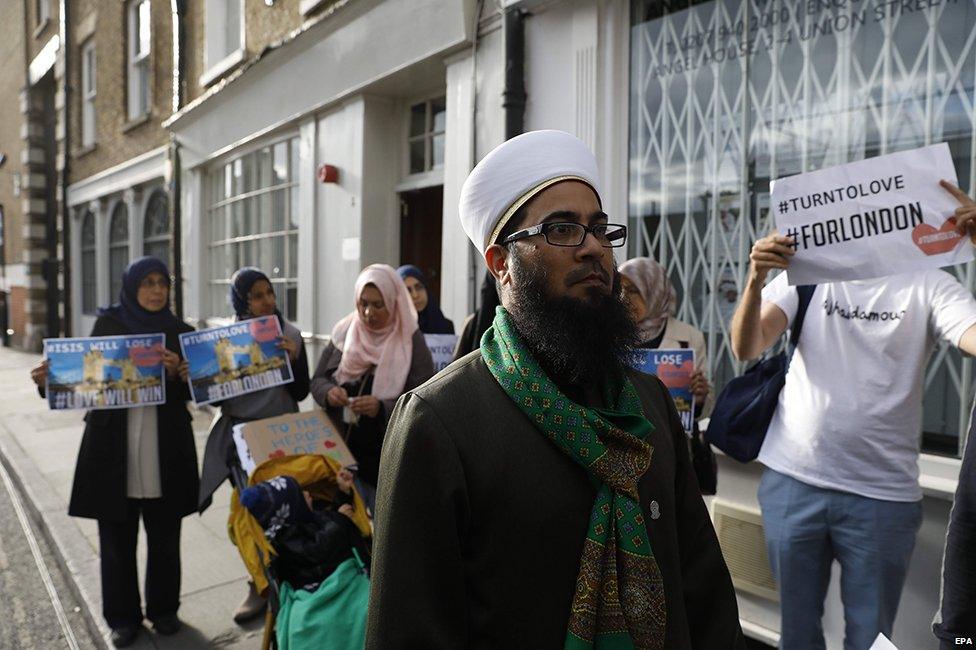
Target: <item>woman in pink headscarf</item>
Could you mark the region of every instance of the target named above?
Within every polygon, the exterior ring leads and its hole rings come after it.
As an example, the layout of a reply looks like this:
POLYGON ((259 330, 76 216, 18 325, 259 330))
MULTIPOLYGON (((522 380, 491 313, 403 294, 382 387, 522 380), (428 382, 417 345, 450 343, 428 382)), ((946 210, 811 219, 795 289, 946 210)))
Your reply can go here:
POLYGON ((348 445, 359 464, 359 475, 369 484, 376 486, 380 453, 388 419, 399 396, 420 385, 434 374, 432 357, 417 324, 417 314, 406 288, 396 271, 388 265, 374 264, 361 271, 355 286, 356 309, 336 324, 329 344, 323 352, 311 381, 311 392, 315 401, 327 411, 334 421, 349 431, 348 445))

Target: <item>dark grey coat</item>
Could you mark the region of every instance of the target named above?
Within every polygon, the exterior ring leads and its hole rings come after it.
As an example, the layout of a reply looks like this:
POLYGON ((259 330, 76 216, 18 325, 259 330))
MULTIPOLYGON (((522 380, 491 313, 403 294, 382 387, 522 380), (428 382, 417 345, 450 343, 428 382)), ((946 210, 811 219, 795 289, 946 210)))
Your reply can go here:
MULTIPOLYGON (((370 485, 376 486, 380 452, 389 419, 397 399, 380 400, 380 410, 375 418, 361 417, 357 425, 350 427, 342 421, 342 409, 330 407, 327 401, 327 392, 338 385, 334 378, 342 357, 342 351, 331 341, 324 350, 311 380, 310 391, 316 403, 324 409, 335 424, 344 434, 348 431, 347 445, 359 464, 359 475, 370 485)), ((404 392, 413 389, 432 377, 434 373, 432 356, 421 331, 417 329, 412 338, 412 350, 411 365, 405 383, 404 392)), ((371 390, 373 375, 369 372, 357 382, 343 386, 350 395, 369 395, 371 390)))
MULTIPOLYGON (((584 540, 596 492, 585 471, 540 433, 499 386, 477 350, 449 366, 430 381, 400 399, 390 423, 382 455, 376 509, 374 553, 366 645, 368 649, 424 648, 428 650, 464 648, 507 648, 562 649, 584 540)), ((654 449, 650 468, 638 485, 651 545, 664 580, 667 604, 666 649, 671 650, 745 648, 732 583, 690 463, 683 429, 667 391, 657 378, 634 371, 632 378, 646 413, 655 428, 649 439, 654 449)))

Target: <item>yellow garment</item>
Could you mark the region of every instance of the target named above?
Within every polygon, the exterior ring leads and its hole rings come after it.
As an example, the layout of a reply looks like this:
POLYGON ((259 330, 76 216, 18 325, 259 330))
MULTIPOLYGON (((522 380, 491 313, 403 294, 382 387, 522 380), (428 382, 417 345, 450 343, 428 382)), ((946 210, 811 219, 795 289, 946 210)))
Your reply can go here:
MULTIPOLYGON (((249 478, 249 487, 283 474, 291 476, 316 499, 333 501, 338 488, 336 478, 342 467, 338 462, 325 456, 308 454, 287 456, 270 459, 258 466, 249 478)), ((259 523, 247 509, 241 505, 236 488, 232 493, 228 530, 229 537, 238 549, 258 592, 264 594, 268 586, 264 571, 274 551, 259 523)), ((354 486, 352 490, 353 506, 352 520, 364 537, 371 537, 371 526, 363 499, 354 486)))

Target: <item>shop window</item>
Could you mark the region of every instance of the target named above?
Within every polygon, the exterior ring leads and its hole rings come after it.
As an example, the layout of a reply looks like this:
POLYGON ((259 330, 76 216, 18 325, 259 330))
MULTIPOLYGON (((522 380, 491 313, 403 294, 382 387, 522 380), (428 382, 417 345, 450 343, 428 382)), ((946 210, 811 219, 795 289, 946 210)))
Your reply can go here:
POLYGON ((160 189, 152 194, 148 202, 144 218, 143 235, 143 254, 156 257, 167 263, 168 268, 173 269, 171 254, 171 244, 172 240, 168 200, 166 193, 160 189))
POLYGON ((298 139, 292 138, 267 145, 222 164, 210 171, 208 181, 210 204, 209 211, 210 316, 227 316, 231 309, 227 299, 231 275, 241 266, 255 266, 263 270, 271 280, 276 294, 278 308, 286 318, 293 321, 297 315, 298 179, 297 175, 298 139))
MULTIPOLYGON (((948 142, 962 188, 973 193, 976 47, 971 35, 976 25, 976 8, 970 3, 940 3, 912 13, 848 3, 745 3, 734 1, 662 3, 651 0, 632 1, 630 98, 629 215, 632 235, 630 254, 652 256, 667 267, 680 299, 678 316, 705 332, 715 391, 745 368, 730 353, 729 323, 745 280, 752 241, 770 232, 769 180, 937 142, 948 142)), ((954 348, 941 344, 935 351, 925 376, 923 450, 958 456, 973 397, 973 369, 954 348)), ((962 267, 951 269, 964 283, 973 270, 962 267)))
POLYGON ((128 212, 125 202, 119 201, 113 210, 110 221, 109 232, 109 260, 110 302, 117 302, 122 286, 122 275, 129 262, 129 235, 128 212))
POLYGON ((95 313, 97 309, 96 235, 95 216, 92 211, 87 210, 82 218, 81 227, 81 274, 82 312, 90 315, 95 313))

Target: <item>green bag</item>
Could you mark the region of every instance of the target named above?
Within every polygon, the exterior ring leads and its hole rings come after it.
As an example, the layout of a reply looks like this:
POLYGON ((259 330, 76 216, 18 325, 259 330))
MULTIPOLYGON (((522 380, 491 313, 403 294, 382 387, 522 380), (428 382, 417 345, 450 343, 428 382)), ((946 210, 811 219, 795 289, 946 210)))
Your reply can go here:
POLYGON ((307 648, 345 650, 364 648, 369 589, 369 580, 365 573, 365 567, 354 549, 355 557, 345 560, 319 586, 315 593, 301 589, 296 590, 287 582, 282 584, 280 592, 280 606, 276 621, 276 636, 280 650, 303 650, 307 648))

